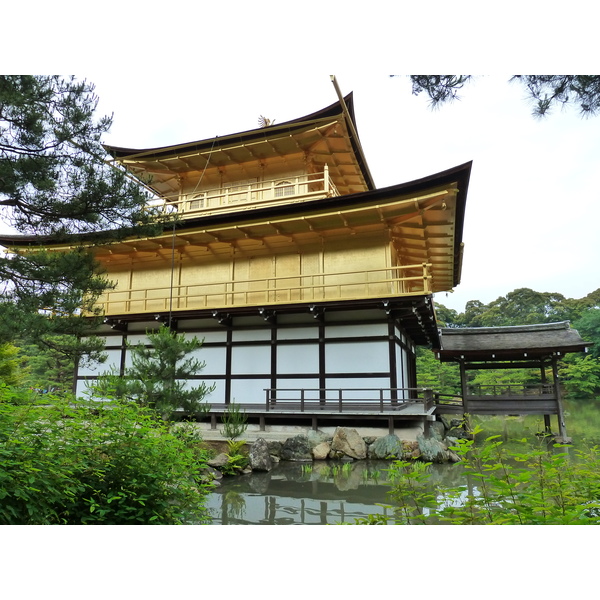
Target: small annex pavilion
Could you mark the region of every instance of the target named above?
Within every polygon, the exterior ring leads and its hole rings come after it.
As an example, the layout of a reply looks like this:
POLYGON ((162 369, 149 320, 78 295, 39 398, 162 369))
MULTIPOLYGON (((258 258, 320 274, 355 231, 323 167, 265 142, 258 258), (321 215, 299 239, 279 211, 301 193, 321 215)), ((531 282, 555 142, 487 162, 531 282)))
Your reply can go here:
POLYGON ((577 331, 571 328, 569 322, 565 322, 519 326, 470 328, 445 328, 440 330, 439 345, 434 351, 441 362, 454 362, 460 365, 461 391, 460 403, 440 396, 437 402, 437 412, 487 415, 544 415, 546 432, 550 432, 552 414, 557 416, 560 439, 568 442, 558 371, 558 360, 568 353, 585 351, 591 344, 584 342, 577 331), (471 385, 468 379, 469 372, 483 369, 535 369, 539 371, 539 383, 511 385, 504 384, 492 385, 471 385))

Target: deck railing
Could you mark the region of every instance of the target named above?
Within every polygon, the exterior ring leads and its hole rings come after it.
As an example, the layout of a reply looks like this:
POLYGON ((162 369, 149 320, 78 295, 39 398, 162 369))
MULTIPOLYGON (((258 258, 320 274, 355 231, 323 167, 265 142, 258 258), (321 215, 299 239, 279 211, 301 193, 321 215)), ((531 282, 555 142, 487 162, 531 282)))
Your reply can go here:
POLYGON ((311 412, 315 410, 334 410, 340 413, 345 411, 374 412, 381 412, 397 409, 413 404, 422 404, 424 412, 433 407, 433 391, 426 388, 266 388, 265 393, 265 410, 270 411, 278 409, 295 410, 302 412, 311 412))
POLYGON ((198 216, 211 213, 215 211, 222 212, 234 211, 257 204, 268 203, 288 203, 340 195, 329 175, 327 164, 322 172, 290 176, 281 175, 278 179, 236 184, 226 184, 220 188, 197 191, 170 196, 165 194, 155 206, 165 212, 175 212, 184 217, 198 216))
POLYGON ((554 393, 554 385, 546 383, 542 384, 515 384, 469 385, 467 388, 467 396, 488 396, 519 397, 529 397, 552 396, 554 393))
POLYGON ((431 293, 430 264, 424 263, 363 271, 298 275, 205 283, 194 283, 169 286, 147 287, 140 289, 117 289, 108 291, 98 303, 106 315, 192 309, 215 309, 239 306, 254 306, 345 299, 422 295, 431 293))

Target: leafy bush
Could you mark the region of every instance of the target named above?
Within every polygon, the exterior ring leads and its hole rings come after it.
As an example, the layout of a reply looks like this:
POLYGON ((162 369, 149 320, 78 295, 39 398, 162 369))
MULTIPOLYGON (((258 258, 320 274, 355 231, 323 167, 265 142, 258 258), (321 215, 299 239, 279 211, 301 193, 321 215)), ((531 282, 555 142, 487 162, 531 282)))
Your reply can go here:
MULTIPOLYGON (((454 465, 453 469, 464 469, 467 484, 452 486, 434 486, 427 463, 395 460, 389 470, 391 486, 390 496, 396 524, 512 525, 600 525, 600 449, 596 447, 580 450, 561 444, 533 443, 520 440, 520 448, 510 449, 494 434, 480 443, 470 440, 460 440, 452 449, 460 455, 462 461, 454 465)), ((376 514, 368 518, 354 520, 357 525, 383 523, 376 514)))
POLYGON ((200 481, 200 468, 204 465, 186 444, 169 433, 165 424, 155 414, 134 404, 115 401, 71 404, 57 397, 50 397, 53 403, 47 406, 8 404, 0 389, 0 524, 175 524, 206 521, 203 500, 209 488, 200 481))
POLYGON ((432 485, 426 465, 395 460, 390 471, 392 486, 390 494, 396 507, 395 522, 399 524, 449 524, 472 525, 499 524, 600 524, 600 450, 596 447, 585 450, 579 450, 555 443, 551 448, 528 444, 521 450, 508 450, 498 436, 490 436, 480 445, 471 440, 461 440, 454 449, 461 457, 462 461, 453 467, 465 469, 468 484, 452 487, 432 485))
POLYGON ((249 463, 249 459, 247 453, 244 452, 243 448, 246 442, 242 440, 236 440, 231 439, 227 440, 228 448, 227 458, 228 456, 228 462, 220 468, 221 472, 225 475, 235 475, 247 467, 249 463))

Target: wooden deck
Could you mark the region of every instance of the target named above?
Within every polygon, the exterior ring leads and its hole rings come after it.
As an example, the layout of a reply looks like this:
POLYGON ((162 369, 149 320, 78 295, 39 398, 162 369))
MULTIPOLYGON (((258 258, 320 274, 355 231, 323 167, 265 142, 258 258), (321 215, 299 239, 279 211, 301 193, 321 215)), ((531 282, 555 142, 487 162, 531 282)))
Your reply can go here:
MULTIPOLYGON (((267 422, 310 422, 312 429, 317 430, 320 424, 335 424, 346 421, 361 422, 382 421, 387 424, 389 432, 393 433, 396 426, 401 422, 422 422, 426 426, 431 421, 435 420, 434 413, 435 407, 432 402, 418 398, 406 400, 389 398, 383 399, 351 399, 342 395, 342 399, 315 399, 295 398, 277 399, 269 397, 264 403, 245 403, 240 405, 250 421, 257 421, 261 431, 265 430, 267 422)), ((216 429, 228 407, 226 404, 213 404, 208 412, 201 417, 210 419, 212 429, 216 429)))

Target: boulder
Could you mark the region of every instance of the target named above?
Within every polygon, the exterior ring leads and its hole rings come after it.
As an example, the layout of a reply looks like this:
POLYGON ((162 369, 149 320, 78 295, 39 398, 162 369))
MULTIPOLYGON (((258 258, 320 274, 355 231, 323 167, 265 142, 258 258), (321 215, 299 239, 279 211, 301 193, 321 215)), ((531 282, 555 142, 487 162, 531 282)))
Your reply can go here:
POLYGON ((273 462, 271 458, 267 442, 262 438, 258 438, 252 445, 249 452, 249 465, 253 471, 270 471, 273 467, 273 462))
POLYGON ((225 453, 220 453, 214 458, 208 461, 207 460, 207 465, 214 468, 218 469, 222 467, 227 464, 229 460, 229 456, 225 453))
POLYGON ((272 458, 275 457, 279 458, 281 454, 282 444, 280 441, 268 441, 267 444, 268 444, 269 452, 272 458))
POLYGON ((319 430, 314 430, 310 429, 307 434, 307 438, 310 444, 313 448, 322 443, 325 442, 331 441, 332 436, 326 433, 319 430))
POLYGON ((439 441, 443 441, 445 434, 445 428, 443 423, 439 421, 429 422, 429 431, 428 436, 439 441))
POLYGON ((442 463, 447 462, 449 458, 449 454, 445 444, 437 439, 430 437, 426 437, 423 435, 418 435, 417 438, 418 445, 422 460, 434 463, 442 463))
POLYGON ((469 433, 463 428, 461 427, 454 427, 447 431, 446 437, 451 437, 459 439, 469 439, 470 437, 469 433))
POLYGON ((412 441, 402 440, 402 448, 403 452, 402 457, 403 460, 411 460, 419 457, 420 455, 419 446, 417 441, 412 441))
POLYGON ((362 438, 355 429, 339 427, 335 431, 331 447, 333 451, 340 452, 354 459, 361 460, 367 458, 367 446, 362 438))
POLYGON ((282 445, 280 455, 281 460, 295 461, 312 461, 312 449, 307 437, 304 435, 299 435, 292 438, 288 438, 282 445))
POLYGON ((324 441, 316 445, 312 450, 312 455, 314 460, 323 460, 327 459, 331 450, 331 445, 329 441, 324 441))
POLYGON ((206 465, 202 468, 200 472, 201 476, 204 481, 208 481, 219 480, 223 478, 221 471, 211 466, 206 465))
POLYGON ((450 450, 448 450, 448 460, 453 463, 456 463, 461 461, 461 459, 454 451, 450 450))
POLYGON ((403 448, 401 440, 395 435, 391 434, 376 439, 369 447, 369 458, 374 459, 379 459, 402 458, 403 454, 403 448))

